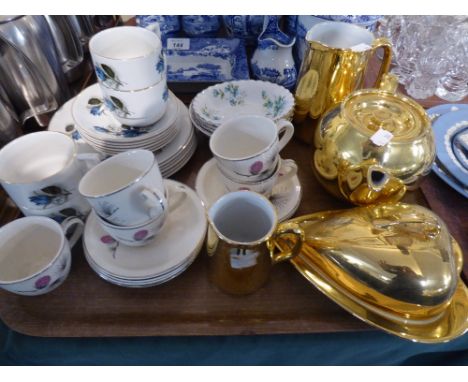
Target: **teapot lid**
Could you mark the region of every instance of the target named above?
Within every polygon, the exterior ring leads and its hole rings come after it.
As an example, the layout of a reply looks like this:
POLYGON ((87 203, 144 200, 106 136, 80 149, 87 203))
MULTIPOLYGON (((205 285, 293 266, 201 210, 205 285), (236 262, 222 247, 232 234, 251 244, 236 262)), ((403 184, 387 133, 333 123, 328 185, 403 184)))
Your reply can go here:
POLYGON ((359 91, 353 93, 345 99, 342 105, 342 110, 343 114, 350 124, 366 135, 372 136, 381 129, 388 131, 392 134, 392 140, 396 142, 405 142, 425 136, 430 129, 431 124, 426 112, 420 105, 405 95, 396 93, 384 86, 383 88, 377 89, 366 89, 359 91))

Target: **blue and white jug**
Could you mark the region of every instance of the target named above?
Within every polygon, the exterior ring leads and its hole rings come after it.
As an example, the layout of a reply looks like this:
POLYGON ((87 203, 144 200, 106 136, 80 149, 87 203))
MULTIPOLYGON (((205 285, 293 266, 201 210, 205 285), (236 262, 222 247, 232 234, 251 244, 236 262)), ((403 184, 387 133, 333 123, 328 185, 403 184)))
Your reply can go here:
POLYGON ((290 36, 281 31, 278 25, 279 20, 279 16, 264 16, 264 21, 263 30, 258 39, 258 45, 251 59, 251 67, 254 78, 279 84, 289 89, 293 88, 297 79, 297 73, 292 53, 292 48, 296 39, 294 36, 290 36))

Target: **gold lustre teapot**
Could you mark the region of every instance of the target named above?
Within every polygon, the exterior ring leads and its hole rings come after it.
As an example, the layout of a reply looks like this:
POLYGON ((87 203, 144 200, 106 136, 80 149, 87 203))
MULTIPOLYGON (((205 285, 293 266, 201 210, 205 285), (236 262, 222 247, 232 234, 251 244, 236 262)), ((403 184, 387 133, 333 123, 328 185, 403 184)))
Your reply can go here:
POLYGON ((312 167, 320 183, 335 196, 343 198, 357 205, 364 205, 383 202, 394 202, 400 200, 408 189, 416 188, 420 179, 429 172, 435 157, 435 145, 430 121, 424 109, 417 103, 406 96, 395 92, 398 82, 395 76, 387 74, 383 78, 378 89, 365 89, 354 92, 344 99, 342 103, 331 109, 323 116, 315 132, 312 167))

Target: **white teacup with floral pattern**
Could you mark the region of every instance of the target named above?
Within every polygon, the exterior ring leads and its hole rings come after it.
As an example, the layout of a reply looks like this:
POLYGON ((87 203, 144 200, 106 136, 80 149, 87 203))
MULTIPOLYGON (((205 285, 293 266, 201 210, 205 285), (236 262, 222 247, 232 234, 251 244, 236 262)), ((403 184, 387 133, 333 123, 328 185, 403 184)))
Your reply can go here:
POLYGON ((109 88, 120 91, 127 91, 144 89, 152 86, 166 78, 165 59, 158 29, 151 31, 144 28, 132 26, 121 26, 104 30, 94 35, 89 42, 89 48, 97 77, 102 88, 109 88))
POLYGON ((167 108, 169 93, 165 78, 158 83, 144 89, 131 91, 117 91, 113 89, 101 86, 104 102, 106 107, 121 124, 131 126, 145 126, 153 124, 162 118, 167 108))
MULTIPOLYGON (((98 215, 95 215, 102 227, 110 236, 101 237, 101 241, 106 244, 111 244, 116 241, 128 246, 142 246, 146 245, 155 239, 158 233, 164 225, 165 219, 165 215, 160 215, 142 224, 131 226, 117 226, 104 219, 98 215)), ((166 195, 169 202, 169 213, 175 210, 183 201, 186 197, 185 186, 181 185, 171 186, 166 188, 166 195)))
POLYGON ((60 224, 50 218, 38 216, 27 216, 13 221, 0 228, 0 287, 6 290, 17 294, 30 296, 48 293, 63 283, 68 275, 71 265, 71 249, 80 237, 83 230, 83 222, 77 218, 67 218, 60 224), (70 239, 66 239, 66 234, 73 226, 76 226, 70 239))
POLYGON ((295 161, 291 159, 282 160, 282 159, 278 162, 277 166, 272 175, 265 179, 258 181, 249 181, 247 178, 245 181, 241 181, 238 176, 235 180, 220 169, 220 177, 227 190, 231 192, 245 190, 256 192, 261 194, 267 197, 271 196, 274 187, 280 184, 288 181, 297 174, 298 167, 295 161))
POLYGON ((152 219, 159 217, 166 218, 168 207, 163 180, 154 154, 148 150, 139 149, 122 152, 105 160, 86 173, 79 183, 79 192, 86 198, 98 215, 115 225, 130 227, 143 224, 152 219))
POLYGON ((291 122, 284 120, 280 120, 275 122, 266 117, 255 115, 242 116, 229 120, 217 128, 210 138, 209 146, 212 152, 217 161, 219 166, 223 168, 225 173, 232 173, 236 175, 249 177, 253 181, 260 180, 275 167, 279 153, 290 140, 294 132, 294 127, 291 122), (278 137, 282 134, 281 138, 278 137))
POLYGON ((52 217, 58 211, 66 209, 66 216, 74 216, 70 213, 73 208, 76 212, 76 216, 85 215, 89 212, 90 208, 78 191, 78 185, 81 178, 89 167, 99 163, 101 155, 89 153, 79 155, 74 140, 66 134, 49 131, 25 134, 9 143, 0 150, 0 182, 11 198, 26 216, 39 215, 52 217))

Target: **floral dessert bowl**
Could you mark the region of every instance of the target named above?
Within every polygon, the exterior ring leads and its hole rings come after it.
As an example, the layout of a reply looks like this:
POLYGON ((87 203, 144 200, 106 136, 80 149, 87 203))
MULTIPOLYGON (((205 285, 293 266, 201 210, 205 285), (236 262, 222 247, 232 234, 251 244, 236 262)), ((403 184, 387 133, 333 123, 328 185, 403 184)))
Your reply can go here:
POLYGON ((242 115, 258 115, 267 117, 275 121, 282 119, 291 119, 294 111, 294 97, 287 89, 279 85, 264 81, 249 80, 234 81, 226 82, 209 87, 198 94, 192 102, 193 116, 196 122, 208 129, 214 129, 221 124, 232 118, 242 115))

